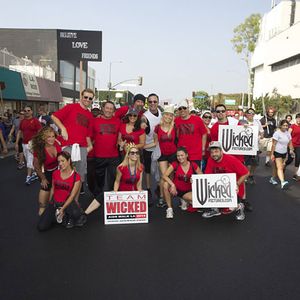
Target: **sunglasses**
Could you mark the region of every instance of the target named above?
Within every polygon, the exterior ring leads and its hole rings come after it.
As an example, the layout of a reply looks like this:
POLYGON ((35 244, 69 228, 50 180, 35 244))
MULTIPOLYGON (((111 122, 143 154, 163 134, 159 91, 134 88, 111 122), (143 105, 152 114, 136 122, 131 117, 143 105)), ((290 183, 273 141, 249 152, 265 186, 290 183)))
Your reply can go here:
POLYGON ((128 114, 128 117, 137 117, 137 115, 135 114, 128 114))
POLYGON ((30 112, 32 110, 24 110, 24 112, 30 112))
POLYGON ((83 96, 83 98, 87 100, 87 99, 91 101, 93 100, 93 97, 83 96))
POLYGON ((147 101, 149 102, 147 103, 154 104, 159 103, 156 101, 147 101))
POLYGON ((139 153, 138 151, 130 151, 129 154, 132 155, 137 155, 138 157, 139 153))
POLYGON ((255 113, 253 112, 247 112, 247 114, 251 115, 255 115, 255 113))
POLYGON ((225 110, 216 110, 216 113, 225 113, 227 111, 225 110))
POLYGON ((188 107, 179 107, 178 109, 179 111, 184 110, 188 109, 186 108, 188 107))
POLYGON ((208 119, 212 119, 212 117, 207 115, 205 116, 203 116, 203 118, 208 119))

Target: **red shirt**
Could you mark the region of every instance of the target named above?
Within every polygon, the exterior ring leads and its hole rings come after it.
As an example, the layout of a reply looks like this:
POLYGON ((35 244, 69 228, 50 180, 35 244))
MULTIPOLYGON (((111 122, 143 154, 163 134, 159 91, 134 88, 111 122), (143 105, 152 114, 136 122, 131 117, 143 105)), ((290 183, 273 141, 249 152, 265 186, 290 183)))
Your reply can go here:
POLYGON ((184 146, 187 150, 189 155, 190 160, 202 160, 202 136, 208 133, 207 132, 205 126, 201 118, 197 116, 190 115, 189 119, 185 120, 179 117, 175 119, 176 129, 177 127, 178 147, 184 146))
POLYGON ((126 123, 122 123, 120 127, 120 129, 121 137, 123 141, 126 140, 126 143, 135 143, 136 145, 139 144, 139 139, 141 135, 145 134, 145 130, 144 129, 140 129, 136 131, 129 133, 126 130, 126 123))
POLYGON ((170 155, 176 153, 177 147, 175 143, 176 133, 174 127, 172 130, 169 135, 167 132, 163 131, 160 125, 157 125, 154 130, 158 137, 158 140, 162 156, 163 155, 170 155))
POLYGON ((117 144, 119 131, 121 126, 120 120, 113 116, 111 119, 106 119, 101 116, 93 119, 93 127, 92 125, 94 144, 94 149, 95 157, 104 158, 109 158, 118 157, 119 154, 117 144))
POLYGON ((292 124, 290 128, 292 129, 291 135, 292 137, 292 143, 294 147, 300 147, 300 125, 294 124, 292 124))
POLYGON ((176 161, 171 164, 174 170, 174 175, 173 182, 176 187, 177 191, 186 192, 193 190, 192 189, 191 180, 191 175, 194 174, 194 170, 197 170, 198 166, 196 163, 192 162, 190 162, 190 166, 188 171, 185 174, 180 164, 176 161), (193 168, 192 166, 193 163, 193 168))
MULTIPOLYGON (((235 173, 238 181, 241 176, 248 174, 248 170, 244 164, 238 159, 232 155, 224 154, 220 162, 218 162, 214 160, 210 157, 208 158, 207 165, 205 170, 205 174, 210 174, 229 173, 235 173)), ((241 184, 239 188, 238 195, 241 198, 243 198, 245 191, 245 185, 241 184)))
POLYGON ((38 132, 42 127, 42 126, 38 120, 39 119, 33 118, 29 118, 31 119, 23 119, 20 123, 19 131, 20 130, 21 130, 23 135, 23 144, 28 144, 28 143, 32 138, 32 137, 38 133, 38 132))
POLYGON ((77 143, 82 147, 87 147, 87 142, 86 138, 91 136, 91 126, 93 119, 93 115, 89 110, 82 108, 78 102, 74 104, 69 104, 65 106, 61 109, 53 114, 56 117, 62 122, 66 129, 68 134, 68 140, 66 141, 61 138, 62 146, 68 146, 77 143))
POLYGON ((75 172, 75 182, 81 181, 80 180, 80 176, 79 174, 74 171, 72 173, 71 176, 64 180, 61 176, 61 171, 59 170, 55 170, 52 175, 52 184, 54 188, 54 192, 53 197, 54 201, 58 203, 62 203, 66 202, 66 201, 69 196, 71 192, 74 180, 74 172, 75 172))
POLYGON ((141 166, 141 168, 136 170, 136 174, 130 174, 129 167, 127 166, 120 166, 120 164, 117 168, 121 173, 122 174, 119 187, 119 191, 137 191, 137 184, 141 177, 141 173, 143 172, 143 166, 141 166))
MULTIPOLYGON (((44 150, 45 154, 44 168, 47 172, 47 170, 52 170, 58 167, 57 155, 55 156, 54 157, 49 154, 46 147, 45 148, 44 150)), ((54 145, 56 149, 58 155, 62 150, 60 145, 55 141, 54 145)), ((35 157, 37 157, 37 153, 35 151, 34 156, 35 157)))

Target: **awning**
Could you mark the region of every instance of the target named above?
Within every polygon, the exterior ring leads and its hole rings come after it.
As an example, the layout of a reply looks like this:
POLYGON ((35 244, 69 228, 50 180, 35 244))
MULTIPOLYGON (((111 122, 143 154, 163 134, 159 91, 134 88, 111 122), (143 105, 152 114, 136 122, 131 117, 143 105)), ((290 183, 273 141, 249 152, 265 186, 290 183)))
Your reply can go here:
POLYGON ((23 84, 20 73, 13 71, 10 70, 6 68, 0 67, 0 82, 4 82, 6 88, 2 90, 2 95, 4 100, 21 100, 23 101, 27 99, 23 85, 23 84))
POLYGON ((59 83, 57 82, 52 81, 36 77, 37 82, 38 84, 40 96, 38 97, 28 97, 26 98, 30 101, 37 101, 56 102, 61 102, 62 100, 62 95, 59 83))

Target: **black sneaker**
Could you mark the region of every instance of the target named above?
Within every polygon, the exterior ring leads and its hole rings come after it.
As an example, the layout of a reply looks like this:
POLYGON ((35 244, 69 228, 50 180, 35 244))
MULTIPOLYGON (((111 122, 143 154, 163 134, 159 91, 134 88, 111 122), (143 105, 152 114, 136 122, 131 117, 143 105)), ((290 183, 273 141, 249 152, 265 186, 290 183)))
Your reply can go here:
POLYGON ((80 216, 77 220, 75 224, 76 227, 82 227, 87 221, 87 216, 84 214, 80 216))
POLYGON ((249 176, 247 180, 247 184, 248 183, 252 185, 256 183, 253 176, 249 176))
POLYGON ((239 221, 243 221, 245 218, 244 208, 244 204, 243 203, 239 203, 239 204, 238 208, 236 212, 235 219, 239 221))
POLYGON ((74 222, 72 218, 69 218, 67 222, 65 227, 68 229, 70 229, 74 227, 74 222))
POLYGON ((293 178, 293 180, 298 181, 299 181, 299 177, 296 175, 294 175, 293 178))
POLYGON ((271 165, 269 161, 265 163, 266 168, 267 167, 270 167, 271 165))
POLYGON ((166 203, 162 197, 161 196, 158 200, 158 202, 156 206, 160 208, 162 208, 166 206, 166 203))
POLYGON ((250 212, 254 211, 253 210, 253 208, 251 204, 247 201, 243 201, 244 205, 244 207, 245 211, 250 212))

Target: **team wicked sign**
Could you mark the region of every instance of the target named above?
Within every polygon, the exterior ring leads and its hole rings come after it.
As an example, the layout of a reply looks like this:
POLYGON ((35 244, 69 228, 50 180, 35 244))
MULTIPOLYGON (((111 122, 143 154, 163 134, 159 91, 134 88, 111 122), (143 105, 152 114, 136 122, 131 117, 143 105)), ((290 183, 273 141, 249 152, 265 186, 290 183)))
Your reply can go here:
POLYGON ((121 224, 144 223, 148 223, 148 196, 147 191, 138 192, 134 191, 127 192, 104 192, 104 224, 121 224))
POLYGON ((236 174, 232 173, 224 174, 210 174, 192 175, 192 204, 194 208, 212 208, 217 207, 222 208, 237 207, 236 179, 236 174))
POLYGON ((256 155, 258 150, 258 126, 242 126, 220 125, 219 130, 218 138, 220 142, 225 153, 229 154, 246 155, 256 155))
POLYGON ((57 30, 57 38, 58 58, 59 60, 78 61, 102 61, 102 31, 94 31, 72 30, 57 30))

